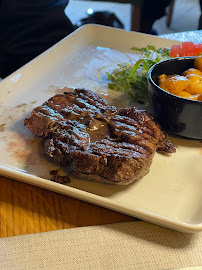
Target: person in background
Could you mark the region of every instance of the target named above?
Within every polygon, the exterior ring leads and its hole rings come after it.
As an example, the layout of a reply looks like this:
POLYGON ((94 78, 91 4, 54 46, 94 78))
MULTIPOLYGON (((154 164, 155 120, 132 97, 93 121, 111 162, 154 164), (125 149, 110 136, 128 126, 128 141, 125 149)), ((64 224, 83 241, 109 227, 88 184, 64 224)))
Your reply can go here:
POLYGON ((74 26, 64 13, 64 10, 70 0, 0 0, 0 27, 1 25, 0 34, 1 38, 0 47, 0 77, 4 78, 31 60, 46 50, 69 34, 74 31, 74 26))
POLYGON ((166 13, 166 8, 170 5, 171 1, 172 0, 152 0, 154 1, 148 0, 144 0, 142 9, 141 13, 140 32, 150 34, 156 34, 152 27, 153 23, 157 20, 164 16, 166 13))
MULTIPOLYGON (((140 32, 144 33, 153 34, 157 34, 153 28, 152 27, 153 23, 157 20, 166 15, 166 8, 171 4, 172 0, 152 0, 154 1, 148 0, 144 0, 144 1, 141 13, 142 15, 141 14, 140 32)), ((199 0, 200 7, 201 13, 201 17, 200 15, 198 26, 198 30, 201 30, 202 28, 202 0, 199 0)))

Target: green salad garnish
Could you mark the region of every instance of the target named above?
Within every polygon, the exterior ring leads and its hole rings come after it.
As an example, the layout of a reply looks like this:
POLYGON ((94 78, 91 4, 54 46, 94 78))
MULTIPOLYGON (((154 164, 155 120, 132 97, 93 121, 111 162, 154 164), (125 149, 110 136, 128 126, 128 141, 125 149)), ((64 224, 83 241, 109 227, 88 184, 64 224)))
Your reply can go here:
POLYGON ((147 75, 150 68, 155 64, 165 59, 168 59, 170 54, 170 48, 161 48, 157 50, 151 45, 146 46, 148 47, 142 48, 138 48, 134 47, 130 49, 140 53, 140 59, 135 63, 129 62, 131 63, 122 63, 117 65, 111 72, 107 72, 107 78, 109 82, 108 87, 116 91, 121 91, 133 98, 136 102, 141 103, 147 103, 148 99, 147 75))

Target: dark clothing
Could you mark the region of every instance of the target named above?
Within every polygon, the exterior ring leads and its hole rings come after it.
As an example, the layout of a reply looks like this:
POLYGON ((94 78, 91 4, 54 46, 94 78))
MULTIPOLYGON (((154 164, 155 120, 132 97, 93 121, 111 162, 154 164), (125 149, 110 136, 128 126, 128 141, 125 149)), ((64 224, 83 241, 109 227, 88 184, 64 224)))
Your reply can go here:
POLYGON ((200 6, 201 14, 199 18, 198 29, 198 30, 202 30, 202 0, 200 0, 200 6))
POLYGON ((65 15, 64 10, 68 3, 68 0, 0 0, 0 27, 1 25, 0 34, 2 39, 0 43, 0 77, 4 78, 46 50, 73 31, 74 27, 70 21, 65 15))
POLYGON ((142 10, 141 13, 142 14, 141 19, 140 28, 140 32, 149 34, 151 32, 152 26, 154 22, 162 17, 166 14, 166 7, 170 5, 171 1, 172 0, 145 0, 143 4, 142 10))

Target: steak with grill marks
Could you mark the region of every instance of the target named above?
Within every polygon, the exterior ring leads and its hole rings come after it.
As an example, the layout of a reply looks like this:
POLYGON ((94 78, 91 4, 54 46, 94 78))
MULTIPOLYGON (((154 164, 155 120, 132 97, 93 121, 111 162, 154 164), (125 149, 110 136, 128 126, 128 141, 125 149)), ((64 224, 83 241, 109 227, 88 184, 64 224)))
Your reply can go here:
POLYGON ((30 115, 25 119, 24 123, 32 133, 45 138, 45 152, 58 163, 63 166, 69 165, 70 170, 76 177, 94 181, 110 183, 123 185, 128 184, 145 176, 149 171, 152 159, 156 151, 164 153, 171 153, 175 152, 175 147, 166 134, 147 112, 133 108, 127 108, 117 109, 116 107, 108 105, 100 96, 89 90, 83 89, 75 89, 74 91, 56 95, 38 107, 34 109, 30 115))

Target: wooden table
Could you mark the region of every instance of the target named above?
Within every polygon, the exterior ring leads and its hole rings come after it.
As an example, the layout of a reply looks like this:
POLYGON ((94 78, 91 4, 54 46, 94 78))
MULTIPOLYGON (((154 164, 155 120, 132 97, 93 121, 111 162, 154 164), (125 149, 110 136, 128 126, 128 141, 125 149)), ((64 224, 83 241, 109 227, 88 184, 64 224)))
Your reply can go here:
POLYGON ((136 220, 133 218, 92 204, 91 204, 59 194, 23 183, 0 176, 0 237, 4 237, 49 231, 54 230, 65 229, 85 226, 111 223, 136 220))

